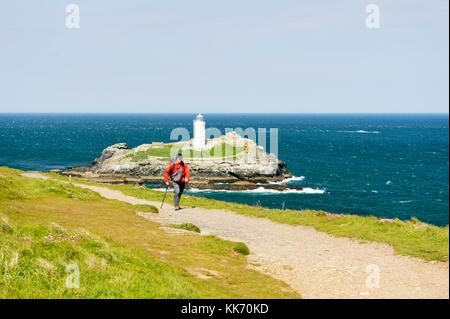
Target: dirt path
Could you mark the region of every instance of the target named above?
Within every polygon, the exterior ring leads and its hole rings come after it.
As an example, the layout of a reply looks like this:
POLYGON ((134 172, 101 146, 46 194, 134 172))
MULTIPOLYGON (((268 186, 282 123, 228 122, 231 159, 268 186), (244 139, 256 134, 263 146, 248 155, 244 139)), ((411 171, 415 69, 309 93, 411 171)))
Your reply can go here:
MULTIPOLYGON (((249 217, 222 210, 210 210, 199 208, 187 208, 175 212, 168 203, 158 214, 141 214, 145 218, 163 224, 190 222, 200 227, 203 234, 213 234, 225 239, 245 242, 251 250, 249 261, 256 269, 288 283, 305 298, 449 298, 449 272, 448 263, 428 262, 415 258, 396 255, 390 246, 377 243, 361 243, 350 239, 333 237, 306 227, 275 223, 267 219, 249 217)), ((118 200, 132 204, 145 204, 159 207, 160 203, 139 199, 105 187, 74 184, 79 187, 95 191, 105 198, 118 200)), ((25 173, 24 176, 39 178, 46 177, 37 173, 25 173)))

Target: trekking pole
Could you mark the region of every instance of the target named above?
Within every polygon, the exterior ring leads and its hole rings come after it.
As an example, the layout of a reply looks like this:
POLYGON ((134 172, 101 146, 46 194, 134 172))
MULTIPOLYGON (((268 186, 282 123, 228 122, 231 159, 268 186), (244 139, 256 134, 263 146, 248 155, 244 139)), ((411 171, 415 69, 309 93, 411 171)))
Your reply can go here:
POLYGON ((167 185, 166 188, 162 201, 160 209, 161 208, 162 208, 167 194, 169 187, 169 185, 167 185))

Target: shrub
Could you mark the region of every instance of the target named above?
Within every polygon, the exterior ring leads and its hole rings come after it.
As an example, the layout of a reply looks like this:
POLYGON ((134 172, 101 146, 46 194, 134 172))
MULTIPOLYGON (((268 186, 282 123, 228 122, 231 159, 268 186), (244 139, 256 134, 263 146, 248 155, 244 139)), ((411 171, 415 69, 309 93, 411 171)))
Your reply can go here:
POLYGON ((194 224, 190 223, 184 223, 182 224, 176 225, 172 225, 173 228, 183 229, 189 231, 199 233, 201 232, 200 228, 194 224))
POLYGON ((133 205, 133 207, 135 211, 144 212, 152 213, 157 214, 159 213, 158 208, 154 206, 150 205, 133 205))
POLYGON ((239 242, 235 244, 233 248, 234 250, 235 251, 243 255, 249 255, 250 253, 250 251, 246 244, 241 242, 239 242))
POLYGON ((2 216, 0 219, 0 232, 5 233, 11 233, 13 232, 13 228, 10 224, 7 218, 8 217, 2 216))

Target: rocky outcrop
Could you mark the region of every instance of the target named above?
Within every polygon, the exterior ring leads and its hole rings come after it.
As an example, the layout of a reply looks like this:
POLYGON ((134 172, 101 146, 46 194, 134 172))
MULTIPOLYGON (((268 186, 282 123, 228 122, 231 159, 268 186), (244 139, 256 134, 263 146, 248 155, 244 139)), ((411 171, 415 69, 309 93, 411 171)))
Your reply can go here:
POLYGON ((125 143, 119 143, 108 147, 104 149, 99 158, 95 159, 92 163, 93 166, 100 166, 105 160, 109 159, 115 155, 120 155, 124 150, 128 150, 129 149, 127 144, 125 143))
POLYGON ((281 180, 292 176, 284 162, 279 160, 274 154, 267 153, 264 149, 251 140, 240 137, 237 133, 232 132, 218 138, 208 140, 205 149, 199 150, 193 148, 192 141, 173 143, 158 143, 146 144, 130 149, 126 143, 120 143, 107 147, 97 159, 93 161, 90 168, 68 170, 64 173, 110 181, 145 181, 160 180, 164 171, 170 162, 170 158, 177 153, 181 152, 186 163, 190 166, 192 173, 192 183, 196 183, 200 186, 205 185, 209 187, 225 184, 224 188, 229 189, 229 185, 234 183, 241 188, 252 188, 250 184, 256 185, 281 180))

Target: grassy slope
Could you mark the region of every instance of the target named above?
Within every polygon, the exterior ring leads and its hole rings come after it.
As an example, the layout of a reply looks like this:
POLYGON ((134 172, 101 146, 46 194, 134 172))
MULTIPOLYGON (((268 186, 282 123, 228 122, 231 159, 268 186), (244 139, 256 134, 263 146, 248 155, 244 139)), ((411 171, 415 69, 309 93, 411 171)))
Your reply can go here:
POLYGON ((235 243, 208 236, 200 236, 193 234, 167 234, 159 228, 158 224, 150 222, 136 215, 136 211, 146 210, 146 207, 135 207, 122 202, 103 199, 93 192, 51 180, 43 181, 18 176, 19 171, 0 168, 0 298, 207 298, 220 298, 225 297, 238 298, 275 298, 298 297, 291 289, 281 282, 250 269, 244 256, 234 251, 235 243), (80 289, 67 289, 65 285, 67 264, 77 263, 80 270, 80 289), (198 278, 196 274, 204 268, 220 274, 207 280, 198 278))
MULTIPOLYGON (((244 215, 267 218, 275 222, 313 227, 317 230, 339 237, 347 237, 365 241, 375 241, 391 245, 398 254, 413 256, 428 260, 448 261, 449 247, 449 227, 439 227, 423 223, 415 219, 408 221, 395 220, 391 223, 380 223, 377 217, 367 217, 352 215, 338 216, 319 211, 305 210, 301 211, 269 209, 191 196, 183 196, 183 205, 229 210, 244 215)), ((160 201, 162 197, 162 193, 142 187, 131 185, 108 185, 103 186, 122 191, 126 194, 149 200, 160 201)), ((64 178, 53 173, 54 178, 64 178)))

